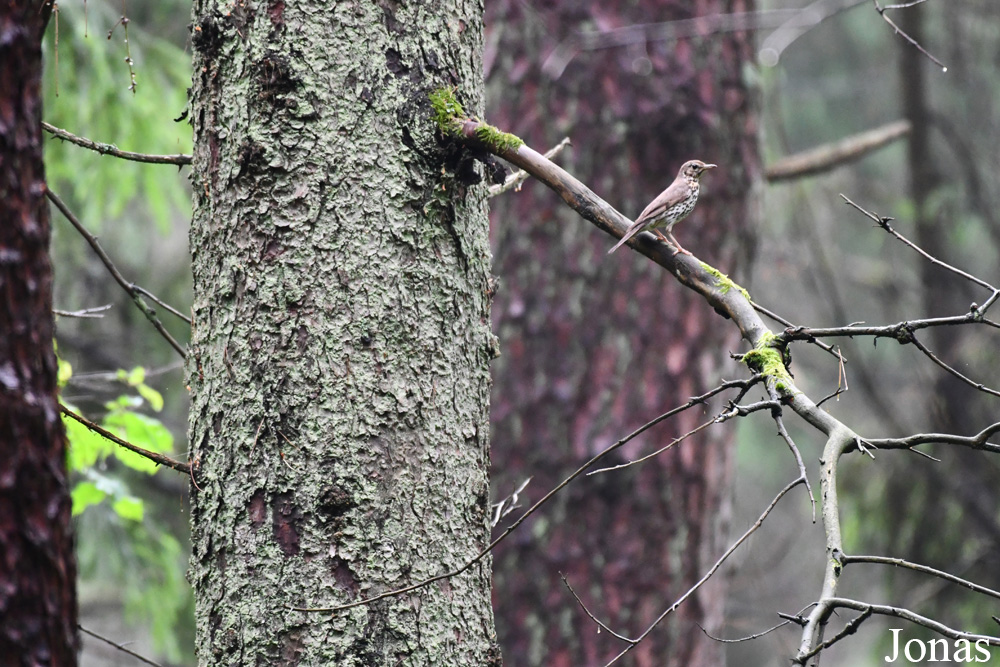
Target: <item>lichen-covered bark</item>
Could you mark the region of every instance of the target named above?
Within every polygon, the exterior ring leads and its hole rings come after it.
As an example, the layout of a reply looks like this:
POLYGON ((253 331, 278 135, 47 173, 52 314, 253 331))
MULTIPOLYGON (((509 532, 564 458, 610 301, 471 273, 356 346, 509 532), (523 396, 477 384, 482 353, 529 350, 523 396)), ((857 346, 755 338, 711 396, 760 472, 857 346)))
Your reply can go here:
POLYGON ((0 3, 0 142, 0 379, 0 663, 7 665, 76 665, 77 646, 76 568, 71 525, 71 508, 65 460, 66 442, 59 414, 57 394, 57 365, 53 347, 52 268, 49 256, 50 225, 42 151, 41 42, 51 8, 47 3, 0 3))
POLYGON ((463 564, 487 543, 489 363, 495 343, 489 328, 489 252, 482 185, 469 185, 469 169, 459 178, 435 138, 427 95, 438 86, 459 85, 470 112, 481 113, 481 5, 478 1, 394 2, 234 3, 197 0, 193 30, 195 76, 191 109, 196 143, 193 179, 196 209, 191 234, 195 293, 193 341, 190 358, 192 456, 199 466, 192 494, 192 579, 196 590, 199 662, 204 665, 486 665, 498 662, 490 602, 489 560, 462 575, 410 594, 331 615, 291 611, 288 606, 333 606, 410 584, 463 564))
MULTIPOLYGON (((507 494, 529 475, 533 480, 521 500, 534 501, 581 462, 645 422, 729 377, 727 351, 739 349, 736 331, 656 265, 625 249, 607 257, 614 240, 583 223, 547 190, 529 181, 522 192, 506 194, 491 201, 496 272, 503 279, 493 312, 503 354, 494 367, 493 456, 497 495, 507 494)), ((760 182, 754 92, 745 74, 754 54, 749 34, 733 33, 579 53, 555 81, 539 70, 555 44, 576 34, 720 13, 752 11, 755 3, 745 0, 552 2, 530 10, 518 0, 495 0, 488 4, 486 58, 490 91, 489 120, 543 149, 570 135, 574 146, 557 160, 627 215, 634 216, 672 181, 683 161, 696 158, 721 165, 702 179, 702 195, 694 212, 673 230, 681 243, 699 257, 738 279, 746 273, 757 221, 756 192, 760 182)), ((579 480, 558 496, 549 509, 497 550, 495 561, 497 625, 505 657, 516 665, 603 665, 623 644, 597 628, 562 585, 558 574, 564 573, 594 613, 617 630, 636 635, 701 576, 725 548, 732 449, 726 430, 715 428, 638 467, 579 480)), ((626 658, 626 665, 721 665, 723 646, 702 635, 695 622, 718 635, 724 608, 724 580, 719 576, 626 658)), ((658 426, 625 452, 623 459, 656 450, 707 419, 706 411, 696 410, 658 426)))

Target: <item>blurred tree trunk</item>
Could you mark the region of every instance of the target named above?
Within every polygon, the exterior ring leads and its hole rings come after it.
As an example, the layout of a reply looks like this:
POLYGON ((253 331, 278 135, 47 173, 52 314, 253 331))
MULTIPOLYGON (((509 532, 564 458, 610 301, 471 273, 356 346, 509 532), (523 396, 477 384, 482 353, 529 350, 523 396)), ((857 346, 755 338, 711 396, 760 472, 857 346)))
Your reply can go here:
POLYGON ((482 114, 481 7, 463 0, 439 1, 430 12, 422 3, 268 3, 266 9, 209 0, 194 3, 194 217, 191 234, 195 298, 189 373, 192 392, 190 443, 198 471, 192 494, 192 578, 197 600, 197 648, 201 665, 498 665, 490 601, 490 561, 420 591, 332 615, 289 611, 288 606, 335 606, 398 588, 463 565, 488 539, 488 364, 496 344, 489 328, 489 251, 483 187, 469 187, 445 172, 427 95, 440 86, 459 86, 471 113, 482 114))
POLYGON ((0 102, 0 197, 4 210, 0 225, 0 460, 0 644, 4 665, 76 665, 78 647, 76 585, 76 570, 71 521, 71 505, 66 469, 66 443, 57 398, 57 365, 53 347, 52 268, 49 257, 50 225, 42 151, 41 42, 52 7, 49 3, 5 2, 0 7, 0 102))
MULTIPOLYGON (((529 182, 522 192, 504 194, 491 202, 496 271, 502 277, 493 312, 503 354, 494 366, 493 421, 494 496, 503 497, 524 478, 534 476, 526 495, 535 500, 585 459, 647 421, 717 383, 729 366, 726 351, 738 348, 734 332, 662 270, 625 248, 607 257, 613 241, 577 219, 545 188, 529 182)), ((545 77, 539 67, 557 42, 574 34, 718 13, 754 10, 754 3, 735 0, 550 3, 537 11, 513 0, 487 2, 487 65, 490 119, 520 135, 534 147, 545 147, 571 135, 573 149, 557 159, 608 200, 633 217, 674 178, 682 161, 695 157, 721 165, 706 176, 697 210, 674 230, 683 246, 737 279, 746 274, 758 220, 757 193, 760 182, 755 94, 743 76, 753 55, 750 35, 735 33, 579 53, 556 81, 545 77)), ((593 613, 619 631, 636 635, 702 575, 726 547, 732 455, 729 435, 711 429, 658 458, 627 470, 581 479, 561 494, 554 505, 498 550, 495 561, 495 606, 501 643, 511 665, 600 665, 623 647, 589 620, 559 581, 563 571, 593 613)), ((722 623, 724 583, 718 576, 630 656, 629 665, 722 665, 723 646, 704 637, 695 622, 712 632, 722 623)), ((657 427, 625 454, 630 458, 667 444, 706 418, 698 409, 657 427)))

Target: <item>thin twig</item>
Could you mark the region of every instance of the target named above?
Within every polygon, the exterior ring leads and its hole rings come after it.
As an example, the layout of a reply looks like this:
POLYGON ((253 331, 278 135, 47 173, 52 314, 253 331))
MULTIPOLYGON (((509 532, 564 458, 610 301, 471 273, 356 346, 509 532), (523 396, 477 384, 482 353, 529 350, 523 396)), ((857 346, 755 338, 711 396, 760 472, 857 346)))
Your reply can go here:
POLYGON ((145 302, 130 282, 126 281, 109 257, 101 247, 96 237, 89 233, 77 217, 71 212, 63 201, 53 192, 47 189, 46 193, 48 197, 78 231, 87 241, 118 284, 129 294, 133 302, 152 324, 160 334, 182 357, 186 357, 185 351, 166 329, 155 313, 145 302))
MULTIPOLYGON (((755 302, 751 301, 752 307, 760 313, 773 320, 787 327, 796 327, 792 322, 755 302)), ((813 344, 834 356, 842 363, 846 363, 847 361, 839 350, 836 350, 834 346, 815 339, 806 339, 809 343, 813 344)))
POLYGON ((67 311, 53 308, 53 313, 58 316, 76 318, 91 318, 96 319, 103 318, 104 312, 112 308, 112 304, 109 304, 75 311, 67 311))
POLYGON ((708 638, 720 643, 740 643, 753 640, 764 636, 791 623, 791 620, 786 620, 766 630, 743 637, 733 639, 729 639, 713 636, 703 627, 699 624, 696 624, 708 638))
POLYGON ((148 297, 169 312, 190 325, 191 323, 191 318, 187 316, 164 301, 148 290, 134 283, 130 283, 130 286, 137 292, 148 297))
POLYGON ((602 629, 618 639, 626 642, 630 642, 630 639, 614 631, 606 624, 600 620, 593 614, 592 614, 572 587, 564 573, 560 572, 560 576, 564 584, 571 593, 585 613, 602 629))
POLYGON ((935 355, 927 348, 913 335, 910 342, 934 363, 959 380, 978 390, 991 395, 1000 397, 1000 391, 993 389, 966 376, 945 362, 935 355))
POLYGON ((64 406, 60 405, 61 413, 73 419, 92 431, 130 451, 163 466, 185 473, 191 474, 191 466, 166 456, 137 446, 122 439, 93 422, 70 410, 64 406))
POLYGON ((125 653, 146 664, 156 667, 161 667, 161 665, 132 651, 121 644, 117 643, 78 624, 77 626, 80 631, 108 644, 125 653))
MULTIPOLYGON (((866 438, 865 442, 869 445, 878 449, 911 449, 922 444, 938 443, 962 446, 996 453, 1000 453, 1000 445, 988 442, 989 438, 993 435, 1000 432, 1000 422, 993 424, 971 437, 967 437, 950 434, 933 433, 917 434, 902 438, 876 439, 866 438)), ((850 447, 845 451, 850 451, 850 447)))
POLYGON ((93 141, 87 138, 78 136, 42 120, 41 124, 44 129, 59 138, 102 154, 136 162, 162 164, 171 164, 179 166, 192 164, 192 156, 185 154, 163 155, 147 154, 121 150, 113 144, 102 143, 93 141))
POLYGON ((880 15, 893 29, 897 33, 922 53, 946 72, 948 68, 942 62, 932 55, 919 44, 920 43, 902 30, 886 15, 886 11, 890 9, 903 9, 923 3, 926 0, 916 0, 913 2, 903 4, 889 5, 884 8, 880 7, 877 0, 872 0, 876 10, 880 15))
MULTIPOLYGON (((994 646, 1000 646, 1000 637, 964 632, 953 629, 939 622, 904 608, 887 605, 871 604, 856 600, 844 598, 830 598, 824 601, 829 611, 839 608, 852 609, 863 612, 870 609, 872 613, 903 619, 927 628, 952 639, 963 639, 972 643, 982 641, 994 646)), ((795 661, 801 663, 809 658, 802 656, 796 656, 795 661)))
MULTIPOLYGON (((522 169, 520 169, 506 178, 503 184, 489 186, 488 193, 490 197, 496 196, 512 189, 519 188, 526 179, 530 177, 529 173, 522 169)), ((544 154, 544 158, 551 159, 560 153, 563 149, 571 144, 569 137, 565 137, 562 141, 544 154)))
POLYGON ((671 441, 671 442, 655 451, 636 459, 612 466, 598 469, 588 472, 587 476, 623 469, 638 464, 655 457, 708 427, 718 422, 717 418, 713 418, 671 441))
MULTIPOLYGON (((776 423, 779 435, 785 442, 793 454, 798 467, 800 476, 804 482, 812 509, 812 522, 816 523, 816 501, 810 484, 805 466, 800 452, 794 441, 789 434, 784 424, 780 410, 776 410, 772 412, 772 417, 776 423)), ((774 400, 777 400, 777 392, 769 385, 768 390, 774 400)))
POLYGON ((782 498, 797 485, 803 483, 804 479, 800 478, 791 482, 780 491, 750 528, 728 548, 703 577, 661 614, 653 622, 641 635, 634 639, 629 639, 629 645, 604 666, 609 667, 634 648, 648 636, 656 626, 693 594, 718 570, 728 557, 760 527, 766 518, 782 498))
POLYGON ((853 563, 869 563, 889 565, 912 570, 937 577, 984 595, 995 598, 1000 600, 1000 592, 974 583, 946 572, 927 566, 896 558, 866 555, 856 556, 849 556, 845 554, 841 558, 841 562, 845 565, 853 563))
POLYGON ((997 288, 987 282, 948 264, 934 257, 893 229, 889 223, 895 218, 884 216, 880 216, 863 208, 844 195, 840 194, 847 204, 851 206, 872 220, 883 229, 912 249, 932 263, 942 268, 954 273, 991 291, 994 295, 998 292, 997 288))

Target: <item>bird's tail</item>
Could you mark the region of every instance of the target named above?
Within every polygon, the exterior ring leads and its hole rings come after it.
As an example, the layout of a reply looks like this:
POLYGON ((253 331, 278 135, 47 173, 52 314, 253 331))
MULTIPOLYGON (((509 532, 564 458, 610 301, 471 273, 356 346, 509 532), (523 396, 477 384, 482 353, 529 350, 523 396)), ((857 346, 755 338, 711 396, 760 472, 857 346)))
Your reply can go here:
POLYGON ((625 235, 621 238, 617 244, 609 250, 607 254, 610 254, 616 251, 619 247, 623 245, 640 231, 641 231, 641 227, 634 227, 627 231, 625 235))

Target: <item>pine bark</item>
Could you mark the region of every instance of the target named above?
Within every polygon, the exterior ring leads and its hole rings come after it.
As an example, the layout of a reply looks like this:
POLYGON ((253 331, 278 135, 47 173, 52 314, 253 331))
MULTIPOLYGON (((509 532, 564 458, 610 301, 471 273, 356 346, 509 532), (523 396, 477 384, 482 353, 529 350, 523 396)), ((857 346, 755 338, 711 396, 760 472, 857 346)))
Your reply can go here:
POLYGON ((457 567, 477 553, 488 541, 488 365, 496 345, 489 327, 489 247, 483 188, 468 170, 456 177, 433 127, 427 93, 441 86, 458 86, 470 112, 482 114, 482 8, 478 2, 449 0, 427 3, 268 2, 260 5, 197 0, 193 33, 195 64, 192 111, 196 147, 193 176, 195 211, 191 234, 195 293, 193 342, 188 366, 192 396, 190 440, 198 470, 192 490, 193 575, 199 660, 202 665, 499 665, 490 601, 489 558, 462 575, 411 593, 331 615, 292 611, 288 607, 335 606, 398 588, 457 567))
POLYGON ((71 521, 71 508, 66 467, 66 441, 59 413, 52 305, 52 268, 49 256, 50 224, 42 150, 41 43, 51 8, 47 3, 7 2, 0 4, 0 132, 0 318, 0 654, 0 661, 10 665, 76 665, 79 643, 77 633, 76 568, 71 521))
MULTIPOLYGON (((522 502, 534 501, 583 461, 637 427, 733 374, 727 352, 739 348, 734 330, 657 267, 625 248, 610 257, 605 254, 615 241, 579 220, 545 189, 529 181, 520 193, 508 193, 491 201, 496 269, 502 280, 493 312, 503 354, 495 365, 493 423, 495 495, 501 497, 532 476, 522 502)), ((531 10, 516 0, 498 0, 487 5, 487 56, 491 120, 543 148, 570 136, 574 145, 557 160, 626 214, 634 216, 673 180, 681 163, 693 157, 721 165, 706 175, 697 209, 673 230, 682 245, 737 280, 747 273, 757 224, 761 167, 757 149, 755 93, 745 74, 753 56, 751 36, 740 32, 693 39, 637 42, 633 46, 579 52, 557 80, 540 71, 554 44, 574 35, 711 14, 754 10, 754 3, 732 0, 553 3, 531 10)), ((578 480, 495 554, 496 614, 504 654, 516 665, 601 665, 624 646, 597 628, 562 585, 563 572, 592 612, 618 631, 637 635, 705 572, 726 547, 732 458, 731 438, 722 429, 708 431, 641 466, 578 480)), ((722 646, 705 637, 695 623, 714 633, 722 625, 725 586, 720 575, 626 658, 629 665, 722 665, 722 646)), ((709 409, 689 412, 658 427, 612 463, 656 450, 706 419, 709 409)))

